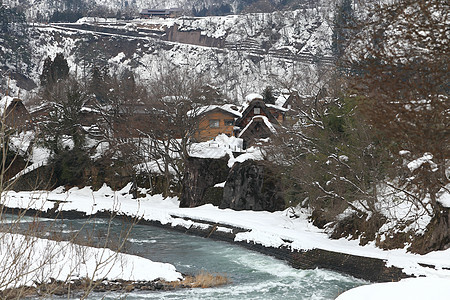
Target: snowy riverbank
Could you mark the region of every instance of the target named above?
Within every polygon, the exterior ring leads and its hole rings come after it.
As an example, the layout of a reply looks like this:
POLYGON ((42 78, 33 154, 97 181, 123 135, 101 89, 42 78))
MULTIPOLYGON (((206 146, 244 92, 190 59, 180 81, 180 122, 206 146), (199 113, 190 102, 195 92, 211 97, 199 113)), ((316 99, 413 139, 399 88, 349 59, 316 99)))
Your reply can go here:
POLYGON ((235 211, 228 209, 221 210, 211 205, 206 205, 195 208, 179 208, 177 198, 171 198, 163 199, 160 195, 148 196, 135 200, 128 193, 130 186, 125 187, 122 191, 113 192, 109 187, 103 186, 99 191, 93 191, 88 187, 81 189, 75 188, 65 191, 61 188, 48 192, 9 192, 4 195, 5 206, 12 208, 31 208, 43 211, 51 210, 57 207, 61 211, 76 211, 85 213, 89 215, 104 211, 113 211, 131 216, 138 216, 148 221, 156 221, 166 225, 188 228, 205 226, 203 222, 197 224, 193 219, 223 225, 217 227, 216 231, 226 232, 230 230, 227 226, 240 228, 244 230, 236 234, 234 240, 238 241, 252 242, 268 247, 287 247, 293 250, 307 251, 313 249, 319 249, 333 252, 378 259, 384 261, 387 266, 393 266, 401 269, 406 274, 412 276, 426 276, 430 278, 440 278, 450 283, 450 250, 432 252, 426 255, 408 254, 405 249, 399 249, 387 251, 376 248, 371 242, 365 246, 359 246, 357 241, 344 239, 336 240, 330 240, 326 233, 309 223, 307 219, 307 212, 295 211, 297 218, 292 218, 292 210, 273 212, 235 211))
POLYGON ((109 249, 83 246, 64 241, 56 241, 15 234, 4 233, 0 237, 0 261, 3 266, 13 265, 19 256, 23 258, 33 257, 29 264, 20 269, 15 269, 2 275, 4 281, 13 283, 17 286, 25 285, 29 286, 42 281, 41 276, 58 280, 86 278, 94 280, 106 278, 110 280, 153 281, 159 278, 169 281, 176 281, 182 279, 181 273, 177 272, 172 264, 155 262, 133 255, 115 252, 109 249))

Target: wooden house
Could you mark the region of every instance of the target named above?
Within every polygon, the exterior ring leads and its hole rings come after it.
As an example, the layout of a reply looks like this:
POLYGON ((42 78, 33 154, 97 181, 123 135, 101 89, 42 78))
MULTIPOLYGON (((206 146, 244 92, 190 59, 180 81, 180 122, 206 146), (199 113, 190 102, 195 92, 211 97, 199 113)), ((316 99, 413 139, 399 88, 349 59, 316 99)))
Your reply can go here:
POLYGON ((231 104, 226 104, 224 105, 211 105, 202 107, 196 114, 198 118, 198 129, 194 135, 195 140, 200 141, 204 141, 212 139, 220 134, 225 134, 229 136, 235 136, 235 120, 241 116, 236 106, 231 104))
POLYGON ((49 116, 51 111, 55 109, 54 108, 55 103, 51 102, 46 102, 38 106, 30 108, 30 114, 33 121, 35 123, 48 119, 48 115, 49 116))
POLYGON ((282 112, 278 108, 272 107, 268 107, 261 98, 254 98, 248 105, 242 113, 242 116, 236 121, 236 125, 241 129, 238 136, 244 140, 244 146, 249 146, 257 140, 267 138, 276 133, 278 128, 284 119, 282 112), (277 119, 271 111, 275 112, 278 118, 277 119))
POLYGON ((5 97, 1 104, 2 105, 1 109, 2 113, 2 120, 8 127, 13 128, 17 130, 25 130, 31 128, 31 116, 27 109, 21 100, 17 98, 5 97))
POLYGON ((255 116, 266 116, 270 123, 276 125, 280 125, 280 123, 274 116, 267 105, 265 104, 263 100, 259 99, 253 99, 247 106, 242 113, 242 115, 236 122, 236 126, 239 126, 240 128, 244 128, 252 121, 255 116))
POLYGON ((286 113, 290 110, 289 109, 284 107, 270 104, 266 104, 266 106, 270 112, 272 114, 279 124, 284 124, 285 120, 286 113))

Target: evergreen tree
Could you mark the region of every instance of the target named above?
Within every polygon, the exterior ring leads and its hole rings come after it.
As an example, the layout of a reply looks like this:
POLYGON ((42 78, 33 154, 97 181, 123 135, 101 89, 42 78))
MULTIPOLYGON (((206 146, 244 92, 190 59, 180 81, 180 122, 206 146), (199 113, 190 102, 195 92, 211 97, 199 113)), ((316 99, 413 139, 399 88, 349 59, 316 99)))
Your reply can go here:
POLYGON ((268 86, 267 86, 263 92, 263 101, 267 104, 275 104, 276 99, 275 98, 272 91, 273 90, 272 87, 268 86))
POLYGON ((65 79, 68 77, 69 73, 69 67, 67 61, 62 53, 58 53, 55 58, 52 64, 52 73, 53 79, 55 82, 59 80, 65 79))
POLYGON ((107 67, 101 69, 95 66, 90 70, 89 83, 89 92, 95 95, 96 99, 102 103, 107 102, 108 98, 108 93, 111 87, 111 79, 108 73, 107 67))
POLYGON ((51 70, 52 65, 52 61, 50 57, 48 56, 44 61, 43 68, 42 72, 40 76, 40 82, 41 86, 45 86, 49 84, 51 82, 53 82, 51 70))
POLYGON ((47 90, 47 97, 53 104, 49 114, 43 122, 40 122, 40 130, 43 134, 44 141, 44 145, 56 155, 58 155, 65 150, 65 140, 70 139, 73 143, 73 150, 80 151, 84 148, 85 140, 84 132, 81 125, 81 117, 80 112, 87 97, 86 93, 79 83, 73 78, 68 78, 55 83, 52 89, 47 90))
POLYGON ((68 78, 69 74, 69 67, 67 61, 62 53, 58 53, 53 61, 52 61, 50 57, 47 57, 44 62, 43 69, 40 78, 41 86, 46 87, 50 87, 54 84, 61 80, 68 78))

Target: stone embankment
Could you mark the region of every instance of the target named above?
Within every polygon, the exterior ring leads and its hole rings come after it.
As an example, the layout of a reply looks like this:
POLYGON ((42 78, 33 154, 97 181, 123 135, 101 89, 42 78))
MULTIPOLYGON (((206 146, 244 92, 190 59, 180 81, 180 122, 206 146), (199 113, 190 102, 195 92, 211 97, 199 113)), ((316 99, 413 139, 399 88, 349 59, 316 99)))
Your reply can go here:
POLYGON ((91 32, 95 34, 128 38, 142 39, 146 40, 150 39, 156 42, 167 43, 179 43, 183 44, 214 48, 218 51, 230 51, 242 53, 258 61, 265 57, 267 57, 308 64, 319 64, 332 66, 336 63, 334 57, 317 55, 305 52, 292 52, 288 47, 276 48, 268 48, 263 45, 252 38, 248 38, 244 40, 236 42, 228 42, 223 38, 215 38, 204 35, 200 29, 192 30, 180 30, 179 26, 176 24, 163 30, 152 29, 142 26, 131 30, 126 27, 124 23, 102 24, 53 23, 42 27, 50 26, 57 29, 62 29, 77 32, 91 32))

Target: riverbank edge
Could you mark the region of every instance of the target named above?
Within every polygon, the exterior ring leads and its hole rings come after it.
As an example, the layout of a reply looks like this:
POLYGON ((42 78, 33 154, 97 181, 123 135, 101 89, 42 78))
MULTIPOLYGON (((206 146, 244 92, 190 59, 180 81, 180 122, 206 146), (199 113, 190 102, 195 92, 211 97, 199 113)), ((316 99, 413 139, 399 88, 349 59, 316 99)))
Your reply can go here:
MULTIPOLYGON (((334 271, 372 282, 387 282, 398 281, 412 276, 403 272, 401 268, 392 266, 388 267, 385 260, 330 251, 316 248, 304 251, 293 249, 289 246, 275 247, 269 247, 252 242, 240 241, 235 241, 236 234, 249 231, 251 230, 197 219, 183 217, 173 214, 172 217, 193 222, 189 228, 179 225, 173 225, 170 223, 162 224, 160 221, 140 219, 136 224, 154 226, 187 234, 211 239, 236 244, 248 249, 286 261, 291 266, 298 269, 313 269, 320 268, 334 271)), ((67 211, 37 211, 33 209, 29 209, 24 213, 29 216, 37 216, 47 218, 70 219, 103 218, 108 218, 122 219, 128 222, 134 217, 122 214, 118 214, 108 211, 103 211, 88 215, 83 212, 73 210, 67 211)), ((22 210, 12 208, 4 207, 3 212, 14 214, 22 210)), ((288 244, 290 241, 284 240, 288 244)), ((428 266, 432 268, 435 266, 428 266)))
MULTIPOLYGON (((114 280, 98 280, 91 282, 87 279, 84 278, 80 279, 74 279, 67 282, 51 279, 51 281, 47 283, 36 284, 36 286, 23 286, 14 288, 10 288, 0 291, 0 299, 13 299, 39 297, 39 298, 49 296, 49 295, 75 297, 75 298, 82 297, 87 290, 100 293, 109 292, 128 293, 134 291, 166 291, 173 290, 176 288, 173 283, 158 279, 151 281, 114 280)), ((190 287, 179 285, 178 288, 188 288, 190 287)))

